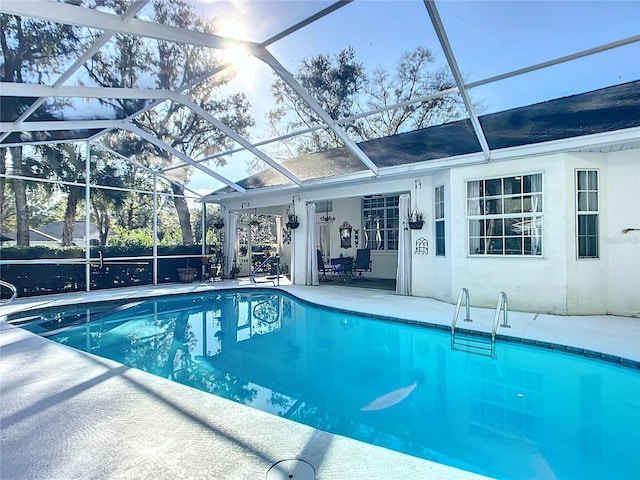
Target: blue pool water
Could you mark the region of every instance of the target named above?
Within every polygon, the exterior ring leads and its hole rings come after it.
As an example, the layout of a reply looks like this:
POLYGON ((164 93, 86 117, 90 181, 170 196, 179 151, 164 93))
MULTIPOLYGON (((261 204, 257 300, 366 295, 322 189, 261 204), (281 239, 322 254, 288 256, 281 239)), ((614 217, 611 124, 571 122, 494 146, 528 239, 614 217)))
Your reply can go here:
POLYGON ((640 374, 635 370, 587 358, 503 342, 497 343, 495 359, 452 350, 447 331, 381 320, 316 307, 274 290, 243 290, 196 295, 176 296, 103 305, 69 307, 10 321, 58 342, 323 430, 501 479, 640 479, 640 374))

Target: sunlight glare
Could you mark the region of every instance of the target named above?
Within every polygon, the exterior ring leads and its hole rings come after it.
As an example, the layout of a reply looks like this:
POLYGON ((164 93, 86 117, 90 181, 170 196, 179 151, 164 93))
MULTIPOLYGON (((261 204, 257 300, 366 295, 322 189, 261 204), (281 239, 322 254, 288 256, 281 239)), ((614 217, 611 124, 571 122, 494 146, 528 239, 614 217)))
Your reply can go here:
POLYGON ((249 55, 248 51, 242 44, 234 43, 230 43, 228 47, 224 51, 223 56, 225 60, 238 66, 240 68, 249 55))
POLYGON ((254 83, 256 74, 256 61, 252 56, 249 50, 243 45, 239 43, 230 42, 228 47, 220 54, 224 62, 230 62, 233 66, 232 68, 235 73, 236 84, 241 87, 251 89, 254 83))

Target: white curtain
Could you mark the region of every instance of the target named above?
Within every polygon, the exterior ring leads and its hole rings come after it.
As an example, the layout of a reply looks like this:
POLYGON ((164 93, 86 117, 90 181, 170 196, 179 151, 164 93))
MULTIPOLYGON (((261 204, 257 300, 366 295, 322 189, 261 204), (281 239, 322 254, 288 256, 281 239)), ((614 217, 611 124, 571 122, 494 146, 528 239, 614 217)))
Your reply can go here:
POLYGON ((277 255, 282 257, 283 251, 283 224, 282 217, 276 215, 275 219, 276 229, 277 255))
POLYGON ((315 215, 315 203, 308 203, 306 207, 307 246, 307 256, 305 278, 305 285, 319 285, 317 256, 316 251, 317 247, 316 242, 315 215))
MULTIPOLYGON (((408 227, 407 220, 402 213, 401 213, 399 229, 398 260, 396 283, 396 294, 401 295, 412 295, 412 261, 411 238, 411 231, 408 227)), ((410 194, 404 194, 399 196, 399 212, 406 212, 409 211, 410 201, 410 194)))
POLYGON ((231 270, 234 265, 234 260, 236 256, 237 225, 237 216, 235 212, 230 212, 225 222, 225 265, 224 272, 228 279, 231 270))
POLYGON ((542 217, 534 214, 542 211, 542 174, 535 174, 531 176, 531 192, 539 192, 532 195, 532 211, 534 215, 531 222, 532 227, 531 231, 532 237, 532 254, 541 254, 542 240, 542 217))
MULTIPOLYGON (((480 181, 472 181, 467 183, 467 196, 468 210, 467 212, 468 216, 477 215, 481 215, 482 211, 481 209, 479 196, 480 194, 480 181)), ((468 220, 469 224, 469 254, 480 253, 480 244, 481 222, 484 220, 468 220)))
POLYGON ((331 222, 323 222, 319 225, 318 232, 319 236, 318 241, 319 248, 323 255, 323 260, 327 263, 329 262, 330 252, 330 238, 331 222))

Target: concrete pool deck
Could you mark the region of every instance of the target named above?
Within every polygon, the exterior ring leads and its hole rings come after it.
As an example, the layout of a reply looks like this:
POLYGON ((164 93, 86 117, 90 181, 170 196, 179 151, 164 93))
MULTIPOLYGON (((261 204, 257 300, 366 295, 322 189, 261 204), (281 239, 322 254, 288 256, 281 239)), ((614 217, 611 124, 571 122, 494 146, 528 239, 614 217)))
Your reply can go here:
MULTIPOLYGON (((271 466, 283 460, 299 459, 309 463, 315 470, 315 479, 462 479, 483 478, 475 474, 324 432, 199 391, 96 356, 60 345, 8 324, 4 320, 0 322, 0 392, 1 410, 0 479, 36 479, 150 478, 159 479, 265 479, 271 466)), ((640 362, 640 319, 610 316, 565 317, 542 314, 509 312, 510 329, 499 329, 498 334, 569 346, 640 362)), ((450 324, 454 308, 451 304, 419 297, 400 297, 389 291, 326 285, 315 287, 283 285, 282 289, 310 302, 366 313, 446 325, 450 324)), ((246 280, 201 284, 174 284, 19 299, 0 309, 0 316, 29 309, 96 301, 204 291, 246 285, 246 280)), ((485 330, 490 327, 494 314, 492 309, 471 308, 474 328, 485 330)), ((303 471, 293 471, 294 478, 305 479, 303 471)), ((289 471, 279 476, 268 478, 288 478, 289 471)))

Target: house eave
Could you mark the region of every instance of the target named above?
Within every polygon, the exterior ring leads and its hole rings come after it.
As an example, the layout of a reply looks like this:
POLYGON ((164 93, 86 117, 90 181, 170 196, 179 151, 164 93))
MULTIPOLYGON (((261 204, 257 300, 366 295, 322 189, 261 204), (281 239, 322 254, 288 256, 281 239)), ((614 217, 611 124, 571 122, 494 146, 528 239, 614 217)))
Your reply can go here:
MULTIPOLYGON (((306 198, 311 192, 315 198, 319 192, 325 198, 335 196, 330 194, 333 189, 374 183, 379 184, 387 180, 396 180, 430 174, 447 169, 488 163, 482 152, 469 154, 422 162, 380 168, 378 176, 374 178, 370 172, 360 172, 353 174, 305 181, 301 186, 291 184, 260 188, 255 190, 249 190, 244 194, 236 192, 211 195, 204 197, 205 202, 224 205, 231 209, 241 202, 250 202, 253 207, 271 205, 275 202, 281 202, 289 195, 300 195, 306 198)), ((546 142, 492 150, 491 155, 491 162, 499 162, 529 158, 559 153, 574 152, 617 150, 629 148, 638 148, 640 136, 640 127, 550 141, 546 142)))

